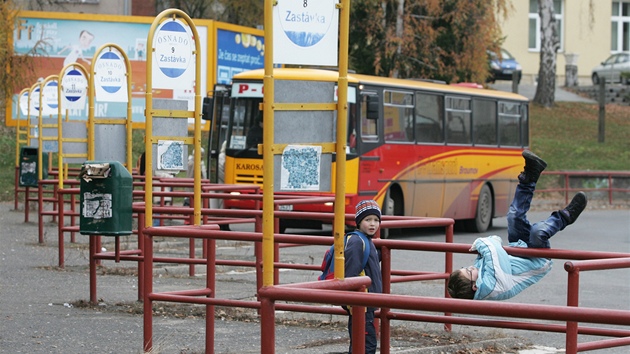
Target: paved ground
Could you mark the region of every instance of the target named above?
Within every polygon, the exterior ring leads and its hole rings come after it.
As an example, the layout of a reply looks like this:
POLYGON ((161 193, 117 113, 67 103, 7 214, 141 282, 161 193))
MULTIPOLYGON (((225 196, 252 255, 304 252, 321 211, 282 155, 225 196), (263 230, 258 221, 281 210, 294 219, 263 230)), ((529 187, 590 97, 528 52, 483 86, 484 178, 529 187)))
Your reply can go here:
MULTIPOLYGON (((12 204, 0 203, 0 314, 0 353, 141 353, 143 336, 141 305, 137 300, 137 277, 132 274, 135 264, 106 262, 98 275, 98 307, 85 307, 89 294, 87 236, 78 235, 76 244, 66 243, 66 269, 58 269, 56 224, 46 224, 46 244, 37 244, 37 224, 23 222, 23 212, 11 210, 12 204)), ((562 343, 562 335, 542 335, 496 329, 456 326, 453 333, 443 332, 439 324, 396 322, 391 353, 557 353, 557 349, 529 346, 533 343, 555 346, 562 343)), ((282 322, 276 326, 276 353, 318 354, 343 352, 347 346, 345 318, 340 316, 285 314, 282 322)), ((203 353, 205 326, 199 307, 160 303, 155 307, 154 328, 154 353, 203 353)), ((260 353, 260 325, 254 313, 244 310, 216 309, 215 353, 260 353)), ((253 273, 242 269, 224 268, 218 276, 218 297, 237 299, 253 299, 255 292, 253 273)), ((194 277, 182 276, 186 268, 172 266, 156 271, 155 292, 187 288, 202 288, 205 280, 204 274, 194 277)), ((219 244, 222 256, 238 258, 252 257, 252 248, 232 243, 219 244)), ((282 274, 283 282, 311 281, 317 275, 287 272, 282 274)), ((155 242, 155 249, 170 253, 182 246, 168 242, 155 242)), ((322 252, 321 246, 310 253, 314 262, 319 262, 322 252)), ((439 284, 427 284, 422 291, 439 291, 439 284)), ((122 242, 123 248, 135 246, 131 237, 122 242)), ((302 261, 306 255, 295 253, 295 261, 302 261)), ((111 249, 112 245, 105 242, 104 247, 111 249)))
MULTIPOLYGON (((596 103, 596 101, 585 97, 580 96, 574 93, 568 91, 564 89, 560 86, 557 86, 555 93, 555 101, 560 102, 577 102, 596 103)), ((534 98, 536 91, 536 85, 530 84, 525 84, 521 83, 518 87, 518 93, 532 100, 534 98)), ((497 81, 493 84, 489 84, 490 87, 498 90, 512 92, 512 81, 497 81)))

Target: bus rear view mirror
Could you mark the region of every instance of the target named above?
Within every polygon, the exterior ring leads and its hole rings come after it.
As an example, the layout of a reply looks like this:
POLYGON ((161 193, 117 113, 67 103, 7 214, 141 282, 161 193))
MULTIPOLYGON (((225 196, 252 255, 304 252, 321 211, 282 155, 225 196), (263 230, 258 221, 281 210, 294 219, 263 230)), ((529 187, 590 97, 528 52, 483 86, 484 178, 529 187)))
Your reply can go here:
POLYGON ((204 120, 212 120, 213 106, 213 98, 211 97, 205 97, 203 98, 202 109, 202 114, 201 118, 204 120))
POLYGON ((366 98, 366 118, 368 119, 377 120, 379 117, 379 99, 377 95, 367 95, 366 98))

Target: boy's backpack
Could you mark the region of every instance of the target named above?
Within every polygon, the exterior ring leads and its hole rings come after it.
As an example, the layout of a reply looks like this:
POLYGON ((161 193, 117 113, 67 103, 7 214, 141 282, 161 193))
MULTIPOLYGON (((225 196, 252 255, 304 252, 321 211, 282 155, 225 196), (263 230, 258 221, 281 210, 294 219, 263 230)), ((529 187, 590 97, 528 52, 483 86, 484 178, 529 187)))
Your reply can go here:
MULTIPOLYGON (((322 273, 318 278, 318 280, 325 280, 334 279, 334 243, 326 252, 323 259, 321 267, 322 273)), ((348 233, 344 236, 344 250, 348 239, 352 235, 356 235, 360 237, 363 242, 363 247, 364 251, 362 265, 362 269, 364 269, 367 263, 369 257, 370 251, 369 241, 364 233, 357 231, 353 231, 348 233)))

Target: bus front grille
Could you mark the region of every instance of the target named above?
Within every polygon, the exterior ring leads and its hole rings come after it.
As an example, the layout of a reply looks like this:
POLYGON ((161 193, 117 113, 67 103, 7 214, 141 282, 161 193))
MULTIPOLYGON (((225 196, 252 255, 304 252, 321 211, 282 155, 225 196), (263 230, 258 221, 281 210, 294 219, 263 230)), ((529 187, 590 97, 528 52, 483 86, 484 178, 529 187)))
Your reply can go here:
POLYGON ((238 184, 253 184, 262 185, 263 183, 263 177, 261 173, 261 175, 241 174, 237 174, 236 177, 235 182, 238 184))

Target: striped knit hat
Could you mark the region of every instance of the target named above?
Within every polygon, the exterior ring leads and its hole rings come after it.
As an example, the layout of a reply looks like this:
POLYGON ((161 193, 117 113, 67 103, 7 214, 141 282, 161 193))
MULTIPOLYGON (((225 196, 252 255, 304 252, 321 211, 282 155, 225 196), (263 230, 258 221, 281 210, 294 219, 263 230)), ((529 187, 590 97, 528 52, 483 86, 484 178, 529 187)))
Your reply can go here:
POLYGON ((356 206, 356 215, 355 219, 357 227, 363 219, 369 215, 376 215, 380 222, 381 216, 381 211, 377 203, 373 200, 364 200, 359 202, 356 206))

